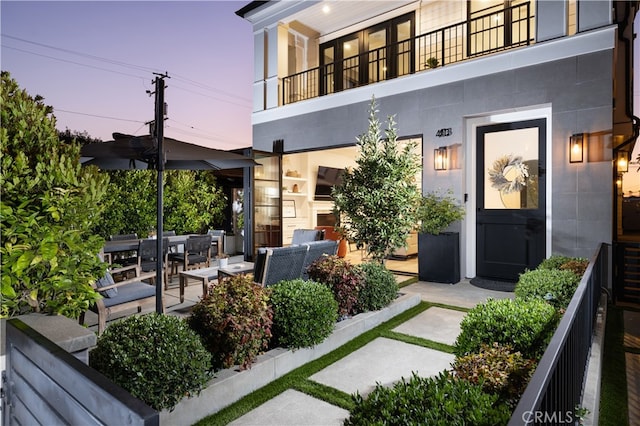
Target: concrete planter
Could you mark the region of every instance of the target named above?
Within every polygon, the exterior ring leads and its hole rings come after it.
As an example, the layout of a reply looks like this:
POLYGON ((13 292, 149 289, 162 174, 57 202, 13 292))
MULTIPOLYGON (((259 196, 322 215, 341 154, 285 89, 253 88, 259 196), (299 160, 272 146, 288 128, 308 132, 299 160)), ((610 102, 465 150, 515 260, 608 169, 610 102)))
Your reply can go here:
POLYGON ((235 368, 218 371, 215 378, 210 381, 208 387, 201 392, 199 396, 184 399, 170 412, 166 410, 161 412, 160 419, 161 424, 193 424, 205 417, 215 413, 261 387, 275 380, 293 370, 334 350, 365 332, 420 303, 420 295, 402 295, 391 304, 381 310, 359 314, 346 320, 337 323, 334 331, 325 341, 318 345, 293 351, 281 348, 277 348, 259 356, 250 369, 239 371, 235 368))

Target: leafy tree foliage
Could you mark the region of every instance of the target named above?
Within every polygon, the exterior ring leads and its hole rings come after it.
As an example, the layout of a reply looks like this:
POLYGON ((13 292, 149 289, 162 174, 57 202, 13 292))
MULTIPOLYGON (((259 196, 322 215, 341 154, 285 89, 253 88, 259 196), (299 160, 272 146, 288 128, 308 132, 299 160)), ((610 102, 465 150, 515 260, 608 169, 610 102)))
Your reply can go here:
POLYGON ((79 147, 73 143, 60 143, 51 107, 45 106, 40 96, 32 97, 15 82, 7 72, 2 72, 0 98, 2 127, 0 131, 1 164, 0 185, 2 192, 0 207, 2 242, 1 251, 1 317, 13 316, 33 311, 37 312, 58 313, 75 319, 98 297, 89 283, 104 272, 97 255, 103 244, 102 238, 92 235, 91 229, 102 213, 101 202, 109 180, 94 168, 81 168, 79 161, 79 147))
MULTIPOLYGON (((226 197, 221 188, 217 186, 215 176, 209 171, 170 170, 164 172, 164 215, 163 230, 175 230, 178 234, 206 232, 208 228, 213 228, 224 220, 224 209, 226 205, 226 197)), ((113 234, 137 233, 141 238, 157 227, 157 212, 156 208, 157 192, 157 172, 153 170, 118 170, 106 172, 111 176, 104 218, 95 228, 95 232, 105 238, 113 234)))
POLYGON ((367 132, 356 139, 359 152, 355 168, 345 170, 342 184, 335 186, 332 191, 336 208, 341 215, 340 231, 344 234, 360 248, 364 247, 373 259, 382 263, 386 255, 395 248, 404 246, 409 232, 416 226, 416 211, 420 198, 420 190, 417 186, 415 178, 421 167, 420 158, 414 153, 415 145, 411 143, 401 146, 397 140, 397 131, 393 117, 389 117, 384 140, 381 135, 381 125, 377 117, 378 112, 376 102, 372 99, 369 111, 369 126, 367 132))

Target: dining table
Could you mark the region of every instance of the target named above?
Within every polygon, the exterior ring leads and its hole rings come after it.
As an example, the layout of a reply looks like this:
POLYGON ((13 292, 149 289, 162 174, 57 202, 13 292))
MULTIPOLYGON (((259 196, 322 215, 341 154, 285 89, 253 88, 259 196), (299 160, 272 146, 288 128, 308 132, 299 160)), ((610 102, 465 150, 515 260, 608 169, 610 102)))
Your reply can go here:
MULTIPOLYGON (((106 241, 103 250, 105 254, 121 252, 136 251, 138 248, 139 244, 142 239, 129 239, 123 240, 106 241)), ((177 247, 185 244, 187 239, 190 235, 176 235, 178 236, 173 236, 163 237, 168 239, 169 247, 177 247)), ((156 238, 149 238, 154 240, 156 238)))

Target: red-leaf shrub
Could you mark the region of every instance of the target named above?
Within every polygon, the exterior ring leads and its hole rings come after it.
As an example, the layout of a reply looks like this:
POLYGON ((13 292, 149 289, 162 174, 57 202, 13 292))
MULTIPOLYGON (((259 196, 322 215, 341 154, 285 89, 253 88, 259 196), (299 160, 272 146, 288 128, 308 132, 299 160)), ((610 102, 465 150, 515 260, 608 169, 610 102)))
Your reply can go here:
POLYGON ((308 269, 309 279, 326 285, 332 290, 334 297, 338 303, 338 312, 341 319, 358 313, 358 298, 360 289, 365 285, 364 277, 358 269, 348 261, 335 255, 323 257, 311 264, 308 269))

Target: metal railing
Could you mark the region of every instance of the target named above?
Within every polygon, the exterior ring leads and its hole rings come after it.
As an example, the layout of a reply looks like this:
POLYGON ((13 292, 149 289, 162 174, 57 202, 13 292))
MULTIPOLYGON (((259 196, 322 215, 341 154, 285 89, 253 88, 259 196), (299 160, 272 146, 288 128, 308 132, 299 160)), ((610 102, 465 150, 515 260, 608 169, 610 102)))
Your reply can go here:
POLYGON ((591 260, 557 328, 511 418, 509 424, 511 426, 571 423, 577 419, 576 408, 580 405, 589 356, 602 288, 606 288, 608 273, 608 245, 602 243, 591 260))
POLYGON ((528 45, 533 42, 531 33, 532 19, 530 4, 528 2, 471 18, 467 21, 455 24, 408 39, 318 67, 287 76, 282 79, 281 105, 284 105, 386 80, 401 76, 424 71, 484 55, 528 45))

